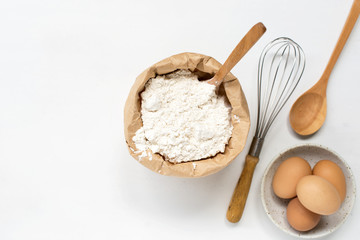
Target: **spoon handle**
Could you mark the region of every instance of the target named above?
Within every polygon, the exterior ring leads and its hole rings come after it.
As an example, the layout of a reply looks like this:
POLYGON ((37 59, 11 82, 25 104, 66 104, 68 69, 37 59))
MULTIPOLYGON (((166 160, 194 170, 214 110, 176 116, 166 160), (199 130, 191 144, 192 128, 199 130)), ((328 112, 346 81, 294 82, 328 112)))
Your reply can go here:
POLYGON ((321 79, 327 83, 328 80, 337 60, 349 36, 355 24, 360 13, 360 0, 354 0, 354 1, 349 14, 347 18, 346 22, 343 28, 340 36, 337 42, 335 49, 334 49, 326 68, 321 78, 321 79))
POLYGON ((224 78, 231 70, 241 59, 248 51, 260 38, 265 32, 266 31, 266 27, 260 22, 259 22, 251 28, 231 53, 230 55, 222 66, 212 79, 208 81, 209 84, 213 84, 217 86, 219 86, 223 80, 224 78))

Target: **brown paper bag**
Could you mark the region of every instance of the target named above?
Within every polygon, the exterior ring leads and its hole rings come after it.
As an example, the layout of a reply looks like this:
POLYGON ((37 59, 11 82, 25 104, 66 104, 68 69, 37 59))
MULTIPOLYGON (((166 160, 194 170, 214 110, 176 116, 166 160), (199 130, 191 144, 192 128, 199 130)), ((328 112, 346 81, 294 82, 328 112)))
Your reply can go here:
POLYGON ((211 57, 195 53, 181 53, 165 59, 153 65, 147 69, 137 77, 135 82, 131 89, 125 105, 124 114, 124 125, 125 137, 130 154, 143 165, 156 172, 165 175, 183 177, 199 177, 208 175, 216 172, 222 169, 230 163, 241 152, 245 145, 250 125, 249 112, 247 102, 239 82, 237 78, 230 73, 224 79, 223 85, 220 89, 219 94, 225 94, 232 108, 231 114, 231 118, 233 129, 232 135, 226 148, 224 153, 218 153, 216 156, 202 160, 175 164, 165 160, 160 154, 154 154, 148 149, 149 157, 140 157, 141 153, 137 149, 132 139, 138 129, 142 127, 140 94, 144 89, 145 83, 151 78, 173 72, 179 69, 188 69, 198 75, 200 79, 209 79, 216 73, 221 66, 221 64, 211 57))

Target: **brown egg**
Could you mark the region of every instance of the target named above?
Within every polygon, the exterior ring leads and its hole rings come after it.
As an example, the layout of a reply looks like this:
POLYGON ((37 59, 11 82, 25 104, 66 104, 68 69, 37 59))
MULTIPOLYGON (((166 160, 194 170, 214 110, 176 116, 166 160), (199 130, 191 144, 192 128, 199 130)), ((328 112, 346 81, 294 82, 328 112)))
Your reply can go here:
POLYGON ((274 192, 278 197, 287 199, 292 198, 296 196, 296 186, 299 180, 303 177, 311 174, 311 167, 307 161, 299 157, 291 157, 282 162, 276 171, 273 180, 272 185, 274 192))
POLYGON ((313 212, 312 212, 303 206, 298 199, 299 198, 293 198, 289 203, 287 207, 287 219, 290 225, 295 229, 299 231, 307 231, 313 229, 319 222, 321 217, 320 215, 313 212))
POLYGON ((340 195, 336 189, 330 182, 320 176, 312 175, 301 178, 297 185, 296 190, 298 198, 302 205, 311 211, 318 214, 323 215, 329 215, 334 213, 340 208, 341 202, 340 195))
POLYGON ((340 167, 335 163, 329 160, 322 160, 317 163, 316 164, 313 169, 313 174, 324 178, 330 182, 332 184, 333 184, 339 193, 341 199, 341 203, 345 198, 346 194, 346 182, 345 177, 340 167))

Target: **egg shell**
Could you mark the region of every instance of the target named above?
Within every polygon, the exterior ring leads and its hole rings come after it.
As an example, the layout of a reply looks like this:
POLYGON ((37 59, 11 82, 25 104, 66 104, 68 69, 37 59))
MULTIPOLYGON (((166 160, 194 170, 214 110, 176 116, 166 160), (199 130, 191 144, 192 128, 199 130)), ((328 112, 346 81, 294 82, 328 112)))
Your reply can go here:
POLYGON ((346 182, 344 174, 340 167, 335 163, 329 160, 322 160, 318 162, 317 162, 313 169, 313 174, 324 178, 330 182, 332 184, 333 184, 339 193, 341 200, 341 202, 343 202, 346 196, 346 182))
POLYGON ((302 158, 298 157, 290 157, 281 163, 276 171, 272 181, 272 185, 274 192, 278 197, 287 199, 292 198, 296 196, 296 186, 299 180, 303 177, 312 174, 311 167, 307 161, 302 158))
POLYGON ((313 212, 312 212, 303 206, 298 199, 299 198, 294 198, 288 204, 286 213, 287 215, 287 219, 289 223, 295 230, 302 231, 307 231, 313 229, 319 222, 321 217, 320 215, 313 212))
POLYGON ((311 211, 321 215, 330 215, 336 212, 339 208, 341 204, 341 199, 339 194, 335 187, 331 183, 325 179, 319 176, 313 175, 309 175, 301 178, 297 185, 296 190, 298 198, 302 205, 311 211))

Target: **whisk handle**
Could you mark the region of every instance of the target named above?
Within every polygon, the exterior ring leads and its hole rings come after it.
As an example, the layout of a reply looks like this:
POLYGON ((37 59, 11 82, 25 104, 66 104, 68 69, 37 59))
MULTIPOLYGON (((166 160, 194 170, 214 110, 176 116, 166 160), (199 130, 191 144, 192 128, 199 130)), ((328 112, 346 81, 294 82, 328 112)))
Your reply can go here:
POLYGON ((255 168, 260 158, 249 155, 247 155, 245 161, 245 165, 236 186, 231 199, 227 212, 227 218, 230 222, 235 223, 241 219, 246 202, 251 184, 252 179, 255 168))

